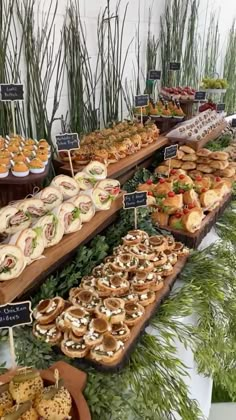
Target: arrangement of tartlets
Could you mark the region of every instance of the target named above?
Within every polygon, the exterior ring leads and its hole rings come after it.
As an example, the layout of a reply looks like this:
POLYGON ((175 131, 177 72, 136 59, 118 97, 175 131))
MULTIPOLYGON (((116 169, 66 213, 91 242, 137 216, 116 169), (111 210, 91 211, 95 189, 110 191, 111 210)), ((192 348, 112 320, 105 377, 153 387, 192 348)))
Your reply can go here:
MULTIPOLYGON (((73 162, 77 165, 85 165, 94 160, 107 164, 114 163, 140 150, 141 148, 146 147, 158 138, 159 132, 155 124, 142 125, 140 122, 133 123, 124 121, 115 125, 114 127, 93 132, 83 137, 81 141, 80 149, 75 151, 71 152, 73 162)), ((68 157, 64 152, 60 152, 59 155, 62 160, 68 161, 68 157)))
POLYGON ((196 90, 192 88, 187 86, 188 87, 164 87, 161 89, 161 93, 165 99, 173 99, 181 101, 193 101, 195 97, 196 90))
POLYGON ((0 136, 0 178, 4 178, 8 176, 10 171, 14 176, 19 177, 25 177, 29 175, 29 173, 38 174, 43 173, 51 155, 51 150, 50 146, 44 138, 38 141, 30 138, 26 139, 18 135, 12 136, 4 138, 0 136))
POLYGON ((42 419, 47 420, 66 420, 71 418, 72 400, 70 393, 63 385, 63 380, 59 379, 58 383, 45 387, 44 382, 38 370, 30 368, 21 368, 16 371, 10 382, 2 385, 0 385, 0 418, 3 420, 13 420, 17 419, 28 420, 38 420, 42 419))
POLYGON ((0 233, 9 235, 2 245, 0 245, 0 281, 6 281, 17 277, 21 274, 25 267, 43 256, 44 249, 51 247, 59 243, 65 234, 73 233, 79 231, 84 223, 89 222, 94 216, 96 211, 110 209, 112 202, 116 199, 120 192, 120 182, 112 179, 106 179, 107 173, 106 165, 95 161, 85 167, 83 172, 79 172, 74 179, 65 175, 58 175, 52 180, 51 185, 42 190, 35 196, 12 204, 2 208, 0 211, 0 233))
POLYGON ((210 212, 219 206, 226 195, 230 193, 232 185, 230 181, 219 177, 215 177, 211 175, 203 174, 205 176, 197 175, 194 180, 187 175, 180 169, 172 169, 169 178, 160 178, 158 182, 154 184, 150 179, 144 184, 139 185, 138 190, 144 191, 148 191, 148 203, 153 207, 152 218, 154 223, 174 229, 186 231, 192 233, 198 231, 201 227, 205 214, 210 212))
MULTIPOLYGON (((142 111, 143 115, 147 115, 156 117, 169 118, 184 119, 185 115, 178 101, 173 100, 168 102, 169 101, 165 101, 161 96, 160 100, 156 103, 150 101, 148 106, 144 108, 142 108, 142 111)), ((141 108, 135 108, 134 110, 134 114, 136 115, 140 115, 141 113, 141 108)))
POLYGON ((184 145, 179 147, 176 158, 169 160, 164 161, 156 168, 155 172, 161 175, 168 176, 170 166, 173 169, 181 169, 183 174, 188 174, 191 178, 196 179, 196 177, 201 176, 210 175, 214 177, 219 177, 226 178, 233 181, 235 176, 235 166, 234 162, 230 161, 231 157, 227 151, 222 151, 212 152, 205 148, 199 149, 197 152, 188 146, 184 145))
POLYGON ((156 301, 156 293, 162 289, 165 283, 165 279, 173 273, 175 265, 180 257, 189 255, 189 250, 183 244, 174 240, 172 236, 149 236, 146 232, 139 230, 128 231, 122 244, 113 250, 113 255, 106 257, 103 263, 94 268, 90 276, 83 277, 79 286, 70 289, 68 302, 59 297, 41 301, 35 308, 33 312, 35 320, 33 327, 33 334, 38 338, 52 345, 58 345, 64 354, 72 358, 79 358, 88 357, 93 360, 108 365, 118 360, 124 351, 124 343, 129 340, 132 333, 132 327, 140 323, 145 315, 145 309, 156 301))
POLYGON ((222 115, 213 110, 209 109, 191 119, 184 122, 176 128, 172 130, 168 133, 167 137, 171 139, 173 138, 177 141, 191 140, 197 142, 209 136, 212 132, 218 128, 222 130, 226 127, 227 123, 222 115))

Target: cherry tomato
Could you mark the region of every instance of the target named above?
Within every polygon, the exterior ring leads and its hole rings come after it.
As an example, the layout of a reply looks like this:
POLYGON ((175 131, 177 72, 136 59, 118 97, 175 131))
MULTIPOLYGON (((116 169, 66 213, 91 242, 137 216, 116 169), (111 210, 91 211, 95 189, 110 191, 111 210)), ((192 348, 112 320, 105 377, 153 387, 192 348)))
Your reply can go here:
POLYGON ((202 181, 202 176, 198 175, 196 178, 196 181, 202 181))
POLYGON ((216 177, 216 182, 220 182, 221 181, 221 177, 216 177))
POLYGON ((175 175, 177 173, 176 169, 172 169, 170 172, 171 175, 175 175))
POLYGON ((160 184, 162 184, 166 181, 165 180, 164 178, 160 178, 159 181, 160 184))
POLYGON ((175 218, 181 218, 182 216, 182 214, 181 213, 177 213, 173 216, 175 216, 175 218))
POLYGON ((202 188, 201 192, 204 193, 208 190, 206 188, 202 188))
POLYGON ((185 178, 185 175, 184 174, 180 174, 179 176, 179 180, 180 178, 181 180, 185 178))
POLYGON ((188 209, 193 209, 195 207, 194 203, 189 203, 188 205, 188 209))
POLYGON ((147 185, 152 185, 153 183, 154 182, 150 179, 149 178, 146 182, 147 185))
POLYGON ((169 192, 168 193, 168 197, 174 197, 175 195, 176 194, 172 191, 171 191, 169 192))
POLYGON ((146 194, 149 196, 154 196, 153 192, 150 191, 146 194))
POLYGON ((185 208, 183 211, 183 212, 185 215, 189 213, 189 209, 185 208))

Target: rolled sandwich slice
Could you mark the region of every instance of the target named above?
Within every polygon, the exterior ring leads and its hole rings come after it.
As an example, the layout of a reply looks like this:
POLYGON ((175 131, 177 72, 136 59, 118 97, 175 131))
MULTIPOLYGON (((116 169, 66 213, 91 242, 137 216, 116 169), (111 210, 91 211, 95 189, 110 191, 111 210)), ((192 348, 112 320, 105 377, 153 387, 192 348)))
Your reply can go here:
POLYGON ((82 223, 88 222, 92 219, 95 214, 95 208, 91 198, 87 195, 83 194, 76 196, 73 200, 74 205, 79 209, 80 213, 80 218, 82 223))
POLYGON ((62 202, 63 200, 63 196, 60 190, 57 188, 50 186, 42 190, 38 195, 38 196, 43 202, 47 210, 50 211, 55 208, 59 206, 62 202))
POLYGON ((13 234, 17 232, 21 231, 29 227, 31 223, 31 218, 29 214, 24 213, 24 211, 20 210, 16 207, 10 206, 5 206, 7 207, 3 207, 0 211, 0 233, 4 233, 13 234))
POLYGON ((17 233, 10 238, 9 244, 15 245, 19 247, 22 251, 24 255, 27 265, 31 264, 35 260, 41 257, 44 251, 44 240, 43 235, 42 228, 38 227, 39 228, 29 228, 17 233))
POLYGON ((64 227, 64 233, 67 234, 79 231, 80 230, 82 226, 82 222, 80 216, 81 211, 80 210, 76 205, 71 202, 64 202, 56 209, 54 211, 59 220, 62 224, 64 227))
POLYGON ((81 190, 85 191, 93 188, 97 182, 98 181, 94 178, 93 177, 89 177, 89 175, 84 172, 79 172, 75 175, 75 179, 78 184, 80 190, 81 190))
POLYGON ((98 211, 103 210, 109 210, 111 206, 112 202, 112 197, 108 192, 103 189, 97 187, 92 190, 86 192, 87 195, 90 196, 94 205, 96 210, 98 211))
POLYGON ((57 175, 52 181, 51 186, 58 188, 61 192, 64 200, 69 199, 79 194, 79 187, 77 181, 72 178, 66 175, 57 175))
POLYGON ((19 203, 18 208, 26 213, 31 214, 29 215, 33 218, 36 218, 44 216, 47 212, 48 211, 46 207, 44 202, 41 199, 37 198, 29 198, 19 203))
POLYGON ((60 220, 53 214, 49 214, 45 216, 39 219, 40 220, 36 223, 35 227, 41 227, 42 229, 45 247, 46 248, 53 246, 60 242, 64 234, 64 226, 60 220))
POLYGON ((108 192, 113 199, 117 197, 119 194, 121 189, 120 187, 120 183, 118 180, 110 179, 104 179, 106 180, 99 181, 97 185, 97 187, 102 189, 108 192))
POLYGON ((10 280, 14 278, 17 278, 23 271, 26 265, 26 263, 22 250, 16 246, 12 245, 1 245, 0 248, 0 281, 5 281, 10 280))
POLYGON ((92 161, 85 167, 83 171, 91 177, 97 180, 102 180, 106 178, 107 176, 107 169, 106 165, 98 161, 92 161))

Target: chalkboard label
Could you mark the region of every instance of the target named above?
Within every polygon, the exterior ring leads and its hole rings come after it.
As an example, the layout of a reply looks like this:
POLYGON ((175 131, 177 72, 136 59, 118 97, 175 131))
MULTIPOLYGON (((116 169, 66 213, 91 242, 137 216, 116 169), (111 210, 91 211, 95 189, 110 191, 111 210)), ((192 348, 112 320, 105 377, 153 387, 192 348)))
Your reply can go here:
POLYGON ((175 71, 180 70, 181 66, 181 63, 179 62, 170 62, 169 66, 169 70, 171 70, 175 71))
POLYGON ((79 141, 78 134, 76 133, 65 133, 57 135, 56 136, 56 142, 58 151, 66 150, 77 149, 79 148, 79 141))
POLYGON ((147 192, 140 192, 134 191, 136 192, 124 194, 123 199, 123 208, 126 209, 130 209, 134 208, 143 207, 147 206, 147 192))
POLYGON ((177 155, 178 147, 177 143, 176 145, 172 145, 165 148, 164 153, 164 160, 171 159, 171 158, 175 158, 177 155))
POLYGON ((159 70, 150 70, 148 74, 148 79, 151 80, 160 80, 161 78, 161 71, 159 70))
POLYGON ((0 85, 1 95, 1 101, 16 101, 23 100, 24 98, 23 84, 2 84, 0 85))
POLYGON ((143 95, 136 95, 135 98, 135 107, 146 107, 148 105, 149 99, 149 95, 145 94, 143 95))
POLYGON ((23 325, 31 324, 32 322, 32 317, 31 302, 29 301, 23 301, 25 302, 14 303, 10 303, 5 305, 1 305, 0 308, 0 329, 7 328, 12 328, 16 326, 23 325))
POLYGON ((202 100, 205 100, 206 96, 206 92, 202 91, 197 91, 195 94, 195 100, 200 100, 198 101, 202 100))
POLYGON ((231 122, 231 126, 234 127, 236 127, 236 118, 233 118, 231 122))
POLYGON ((225 109, 225 103, 218 103, 217 106, 216 111, 219 112, 223 112, 225 109))

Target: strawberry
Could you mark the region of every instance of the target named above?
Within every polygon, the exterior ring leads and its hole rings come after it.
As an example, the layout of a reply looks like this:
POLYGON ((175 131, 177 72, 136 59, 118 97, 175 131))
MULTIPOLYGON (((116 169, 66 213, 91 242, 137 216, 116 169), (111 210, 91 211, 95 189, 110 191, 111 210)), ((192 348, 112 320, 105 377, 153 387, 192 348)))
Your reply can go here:
POLYGON ((185 175, 184 174, 180 174, 179 177, 180 181, 181 180, 185 178, 185 175))
POLYGON ((221 181, 221 177, 217 177, 215 178, 216 182, 220 182, 221 181))
POLYGON ((171 191, 169 192, 168 193, 168 197, 174 197, 175 195, 176 194, 172 191, 171 191))
POLYGON ((149 196, 154 196, 153 192, 150 191, 146 194, 149 196))
POLYGON ((201 191, 201 193, 204 193, 208 190, 206 188, 202 188, 201 191))
POLYGON ((196 181, 202 181, 202 176, 198 175, 196 178, 196 181))
POLYGON ((189 203, 188 205, 188 209, 193 209, 195 207, 194 203, 189 203))
POLYGON ((183 212, 185 215, 189 213, 189 209, 185 208, 183 211, 183 212))
POLYGON ((166 181, 165 180, 164 178, 160 178, 159 181, 160 184, 162 184, 166 181))
POLYGON ((152 185, 153 183, 152 179, 148 179, 146 182, 147 185, 152 185))

